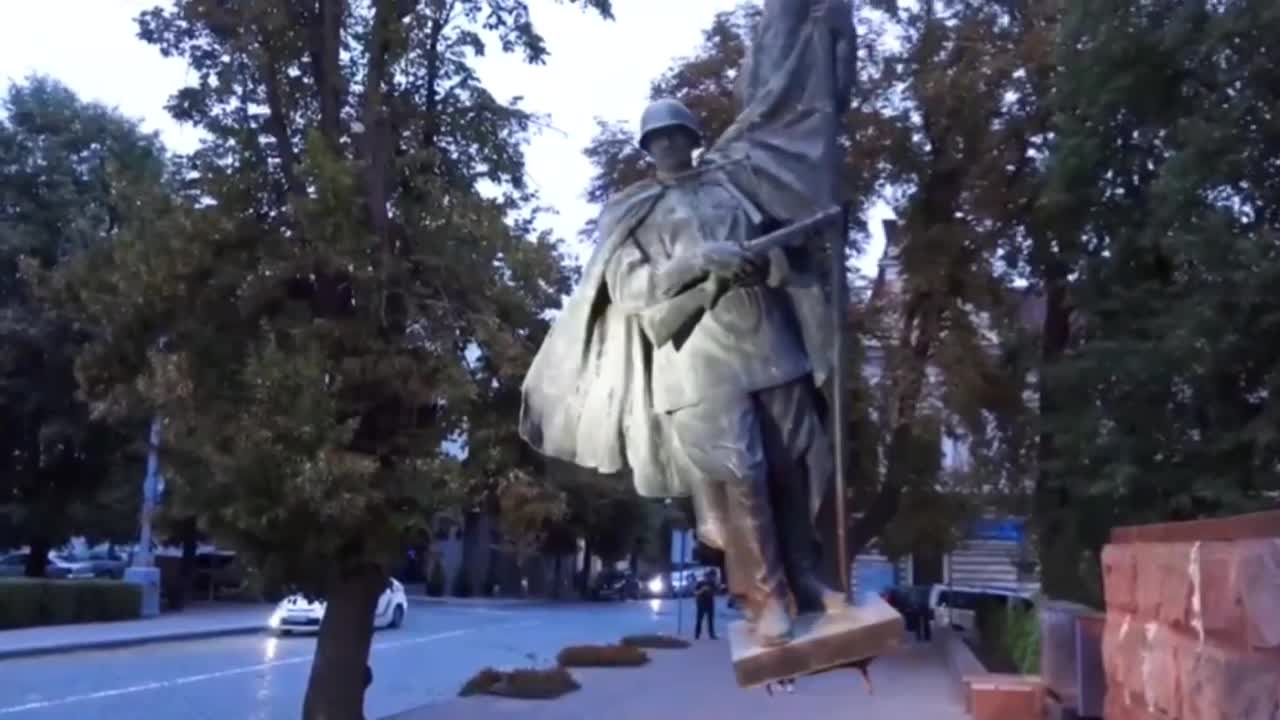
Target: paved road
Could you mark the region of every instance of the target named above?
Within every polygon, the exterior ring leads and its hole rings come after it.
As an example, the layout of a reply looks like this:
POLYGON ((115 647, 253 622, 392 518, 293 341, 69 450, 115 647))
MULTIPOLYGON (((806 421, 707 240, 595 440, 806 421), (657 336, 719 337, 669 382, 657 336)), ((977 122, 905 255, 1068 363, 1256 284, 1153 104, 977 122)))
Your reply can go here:
MULTIPOLYGON (((0 661, 0 720, 180 720, 269 720, 298 717, 314 648, 314 639, 306 637, 273 638, 264 634, 201 640, 0 661)), ((368 717, 378 718, 453 696, 463 681, 482 666, 528 665, 530 652, 546 663, 565 644, 607 641, 631 632, 674 631, 675 618, 670 601, 663 607, 644 602, 624 604, 469 607, 414 603, 403 628, 377 632, 371 657, 375 680, 365 703, 368 717)))

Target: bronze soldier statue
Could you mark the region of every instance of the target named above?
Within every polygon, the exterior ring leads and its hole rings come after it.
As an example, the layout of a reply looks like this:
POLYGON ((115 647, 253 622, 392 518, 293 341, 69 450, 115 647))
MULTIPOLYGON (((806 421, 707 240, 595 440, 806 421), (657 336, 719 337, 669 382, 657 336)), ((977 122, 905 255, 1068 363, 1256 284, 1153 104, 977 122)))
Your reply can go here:
POLYGON ((693 496, 700 539, 725 550, 733 592, 747 596, 751 623, 761 643, 774 646, 790 639, 794 611, 841 611, 847 594, 828 586, 819 575, 819 549, 813 521, 832 481, 833 455, 821 387, 832 371, 830 308, 808 240, 816 232, 844 232, 833 223, 818 223, 837 202, 835 137, 848 99, 849 80, 841 64, 851 50, 851 11, 845 1, 769 0, 739 85, 740 114, 730 129, 694 163, 694 152, 705 142, 698 119, 676 99, 657 100, 643 112, 638 142, 654 162, 655 174, 610 198, 598 221, 599 242, 578 286, 556 319, 525 380, 520 427, 522 437, 541 453, 605 473, 629 473, 642 497, 693 496), (763 235, 789 240, 760 251, 751 244, 763 235))

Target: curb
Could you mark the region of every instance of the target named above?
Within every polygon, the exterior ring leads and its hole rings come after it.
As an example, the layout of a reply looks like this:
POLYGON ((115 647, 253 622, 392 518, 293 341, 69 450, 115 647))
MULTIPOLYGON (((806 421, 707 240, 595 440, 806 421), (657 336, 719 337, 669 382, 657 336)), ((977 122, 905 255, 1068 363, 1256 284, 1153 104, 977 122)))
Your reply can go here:
POLYGON ((145 645, 252 634, 265 632, 267 627, 259 622, 253 625, 233 626, 208 629, 138 636, 62 642, 13 648, 0 648, 0 660, 64 654, 93 650, 116 649, 145 645))
POLYGON ((942 650, 947 667, 953 681, 953 688, 959 698, 964 699, 967 695, 963 680, 966 675, 983 674, 987 672, 986 668, 964 641, 962 637, 950 628, 946 627, 939 627, 934 629, 934 636, 941 640, 942 650))

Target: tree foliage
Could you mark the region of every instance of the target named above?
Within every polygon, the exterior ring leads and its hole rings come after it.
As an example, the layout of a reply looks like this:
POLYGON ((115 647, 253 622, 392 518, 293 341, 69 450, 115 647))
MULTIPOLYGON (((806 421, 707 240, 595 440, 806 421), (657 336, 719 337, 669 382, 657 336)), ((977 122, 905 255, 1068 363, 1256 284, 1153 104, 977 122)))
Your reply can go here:
POLYGON ((544 545, 550 525, 564 518, 568 511, 565 494, 557 488, 516 468, 501 483, 497 491, 498 503, 498 525, 508 549, 519 563, 533 555, 544 545))
POLYGON ((87 330, 65 314, 42 290, 43 276, 111 245, 121 231, 122 219, 130 210, 126 185, 162 182, 166 162, 159 142, 113 109, 81 100, 66 87, 49 78, 33 77, 9 87, 0 119, 0 546, 32 545, 30 575, 43 573, 45 551, 66 541, 73 532, 120 541, 136 530, 139 446, 146 428, 126 417, 114 425, 94 420, 78 394, 73 365, 87 330))
POLYGON ((1246 1, 1233 3, 1075 3, 1064 10, 1055 59, 1059 65, 1052 108, 1057 134, 1051 165, 1049 203, 1077 244, 1059 249, 1070 270, 1077 332, 1047 376, 1060 397, 1045 419, 1060 444, 1048 466, 1056 476, 1051 510, 1087 549, 1097 549, 1111 524, 1199 517, 1275 505, 1277 474, 1274 392, 1277 362, 1274 328, 1277 309, 1269 283, 1277 274, 1277 172, 1280 142, 1271 114, 1277 98, 1276 50, 1269 40, 1280 27, 1280 15, 1271 3, 1246 1))
MULTIPOLYGON (((194 79, 169 102, 174 118, 204 130, 202 145, 182 163, 183 191, 175 197, 142 194, 150 212, 138 214, 119 242, 67 277, 63 287, 97 332, 81 360, 87 390, 104 412, 141 403, 164 416, 170 479, 213 537, 244 552, 270 575, 295 582, 330 598, 304 711, 306 717, 359 717, 372 607, 384 581, 384 567, 408 532, 421 529, 459 468, 446 443, 485 445, 476 407, 519 380, 544 324, 543 312, 557 305, 571 278, 556 242, 535 232, 522 150, 533 119, 515 103, 496 100, 480 83, 471 62, 493 44, 539 63, 548 51, 523 2, 372 0, 249 1, 185 0, 139 16, 139 36, 165 55, 185 59, 194 79)), ((583 3, 608 16, 606 0, 583 3)))

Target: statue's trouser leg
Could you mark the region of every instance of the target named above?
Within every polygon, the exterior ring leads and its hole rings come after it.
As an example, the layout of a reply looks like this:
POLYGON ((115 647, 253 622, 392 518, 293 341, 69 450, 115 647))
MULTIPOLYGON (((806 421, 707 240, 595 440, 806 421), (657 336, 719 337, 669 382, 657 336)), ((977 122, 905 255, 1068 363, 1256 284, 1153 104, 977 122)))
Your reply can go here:
POLYGON ((698 405, 678 410, 671 415, 671 426, 682 454, 700 476, 698 482, 721 485, 723 492, 725 550, 738 577, 735 583, 745 590, 755 611, 756 631, 765 642, 784 640, 791 630, 786 608, 790 596, 769 497, 768 469, 755 401, 749 396, 725 396, 705 401, 698 405))
POLYGON ((730 548, 740 543, 731 538, 730 512, 725 482, 721 479, 706 478, 695 466, 684 472, 691 472, 697 481, 690 482, 696 522, 698 540, 725 553, 725 578, 730 595, 743 596, 751 593, 752 568, 739 568, 740 557, 730 552, 730 548))
POLYGON ((830 587, 821 579, 819 547, 813 521, 820 502, 831 480, 833 466, 830 444, 825 430, 817 415, 814 399, 815 390, 806 378, 757 393, 761 431, 770 467, 770 490, 790 585, 799 611, 838 610, 846 605, 845 594, 830 587))

